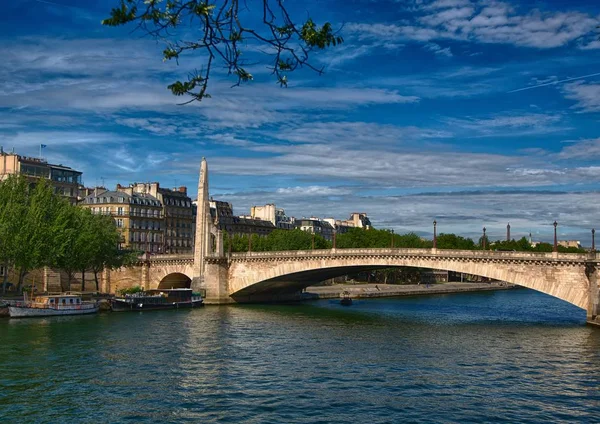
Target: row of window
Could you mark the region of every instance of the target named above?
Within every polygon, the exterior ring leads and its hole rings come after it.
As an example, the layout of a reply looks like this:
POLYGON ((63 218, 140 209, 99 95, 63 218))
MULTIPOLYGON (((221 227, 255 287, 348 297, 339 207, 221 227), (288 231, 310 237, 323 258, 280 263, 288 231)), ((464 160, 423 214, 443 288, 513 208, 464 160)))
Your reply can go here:
POLYGON ((156 210, 150 209, 140 209, 132 208, 129 212, 122 207, 110 208, 112 207, 101 207, 95 208, 91 208, 92 213, 106 215, 110 215, 114 214, 118 216, 122 216, 127 215, 133 216, 161 218, 161 211, 157 209, 156 210))
POLYGON ((71 171, 54 169, 51 172, 51 178, 53 181, 72 184, 81 184, 81 173, 71 171))
POLYGON ((184 207, 190 208, 192 203, 188 200, 186 200, 176 199, 168 197, 164 197, 164 200, 166 205, 184 207))
POLYGON ((175 237, 190 238, 192 237, 192 233, 188 232, 182 232, 175 230, 171 230, 167 229, 166 233, 167 237, 175 237))
POLYGON ((169 247, 192 247, 192 243, 191 240, 174 240, 176 241, 167 240, 165 244, 169 247))
POLYGON ((130 225, 132 229, 144 229, 157 230, 161 230, 161 222, 159 221, 146 221, 131 220, 130 225))
POLYGON ((162 204, 157 200, 146 198, 133 197, 128 199, 130 201, 126 202, 125 196, 119 196, 115 197, 111 196, 99 196, 97 197, 93 197, 86 199, 86 203, 92 204, 107 203, 127 203, 145 205, 151 206, 162 207, 162 204))
POLYGON ((133 232, 130 235, 130 242, 140 242, 161 243, 162 241, 162 234, 158 233, 133 232))
POLYGON ((167 219, 166 222, 167 227, 183 228, 187 228, 189 229, 193 228, 193 224, 189 222, 183 222, 176 220, 171 220, 167 219))

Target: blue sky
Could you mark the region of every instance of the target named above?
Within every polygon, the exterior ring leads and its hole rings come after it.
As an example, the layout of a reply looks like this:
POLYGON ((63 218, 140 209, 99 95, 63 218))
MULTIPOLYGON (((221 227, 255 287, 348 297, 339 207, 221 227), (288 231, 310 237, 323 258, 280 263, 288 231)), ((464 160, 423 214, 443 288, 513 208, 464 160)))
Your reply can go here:
MULTIPOLYGON (((164 186, 187 185, 195 195, 199 160, 206 155, 211 173, 211 195, 233 203, 236 214, 247 214, 252 204, 275 203, 291 215, 346 218, 353 211, 367 212, 376 227, 430 234, 432 221, 437 218, 439 231, 477 237, 485 225, 492 238, 501 238, 509 221, 514 237, 532 233, 535 240, 551 240, 553 220, 558 220, 560 237, 590 243, 592 227, 600 228, 600 7, 596 1, 363 0, 287 2, 299 21, 309 12, 317 22, 329 20, 342 28, 345 44, 312 56, 312 63, 326 68, 323 76, 305 70, 290 75, 290 88, 279 88, 266 67, 268 58, 251 47, 250 57, 262 62, 249 68, 256 80, 244 87, 230 88, 233 81, 219 70, 209 89, 212 99, 181 107, 165 86, 203 64, 200 56, 186 56, 179 64, 161 61, 161 46, 128 28, 105 28, 100 23, 117 1, 99 0, 17 0, 6 5, 0 21, 0 144, 21 154, 37 156, 40 143, 46 144, 46 159, 83 170, 85 185, 158 181, 164 186)), ((259 2, 252 0, 249 7, 258 8, 259 2)))

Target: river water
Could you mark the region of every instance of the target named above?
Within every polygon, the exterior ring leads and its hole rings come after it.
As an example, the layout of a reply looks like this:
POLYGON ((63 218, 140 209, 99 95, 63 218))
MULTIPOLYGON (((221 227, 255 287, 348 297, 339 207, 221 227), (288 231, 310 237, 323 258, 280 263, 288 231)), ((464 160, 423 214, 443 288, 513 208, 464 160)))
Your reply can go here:
POLYGON ((552 422, 600 422, 600 329, 585 326, 585 312, 548 296, 524 289, 507 291, 357 301, 348 308, 329 300, 293 305, 243 305, 212 307, 186 311, 161 311, 141 313, 108 313, 92 316, 0 320, 0 422, 60 423, 69 422, 98 423, 145 423, 180 422, 209 423, 299 423, 498 422, 517 423, 552 422))

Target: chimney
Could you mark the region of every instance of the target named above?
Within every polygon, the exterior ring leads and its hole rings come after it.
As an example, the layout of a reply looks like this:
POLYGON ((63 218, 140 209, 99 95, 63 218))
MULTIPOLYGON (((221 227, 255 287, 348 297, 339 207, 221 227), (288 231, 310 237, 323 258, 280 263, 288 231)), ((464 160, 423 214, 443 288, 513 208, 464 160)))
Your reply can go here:
POLYGON ((178 190, 178 191, 182 193, 187 194, 187 187, 185 186, 180 186, 178 190))

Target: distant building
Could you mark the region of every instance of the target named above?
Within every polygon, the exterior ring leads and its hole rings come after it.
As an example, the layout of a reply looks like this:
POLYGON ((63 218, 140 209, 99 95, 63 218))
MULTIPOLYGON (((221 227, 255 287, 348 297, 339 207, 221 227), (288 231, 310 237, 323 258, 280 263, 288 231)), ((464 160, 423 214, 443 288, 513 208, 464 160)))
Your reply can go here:
POLYGON ((79 188, 82 182, 82 172, 78 171, 66 166, 51 164, 43 159, 23 156, 12 153, 4 152, 0 146, 0 181, 5 179, 10 175, 22 175, 26 177, 34 184, 36 180, 43 179, 48 180, 54 188, 55 192, 69 199, 72 204, 76 204, 79 197, 79 188))
POLYGON ((559 246, 565 247, 568 248, 575 248, 579 249, 581 248, 581 244, 580 241, 570 240, 567 240, 563 241, 559 241, 557 242, 559 246))
POLYGON ((220 201, 216 201, 211 198, 210 203, 211 215, 217 228, 223 231, 226 231, 228 235, 241 235, 256 234, 260 236, 266 236, 276 229, 275 224, 269 220, 265 220, 248 216, 237 216, 233 215, 232 203, 220 201))
POLYGON ((351 227, 357 228, 361 228, 370 229, 372 225, 366 213, 359 213, 355 212, 351 214, 349 219, 341 222, 341 224, 351 227))
POLYGON ((250 213, 250 218, 255 219, 259 219, 272 222, 277 229, 285 229, 290 230, 295 228, 294 219, 293 217, 288 217, 285 213, 284 209, 278 208, 273 204, 267 204, 263 206, 252 206, 250 213))
POLYGON ((335 228, 335 232, 338 234, 346 233, 349 229, 354 228, 362 228, 367 229, 371 228, 371 223, 366 213, 352 213, 348 220, 340 220, 332 218, 326 218, 322 221, 325 221, 335 228))
POLYGON ((327 221, 318 218, 312 217, 310 218, 304 218, 295 220, 296 227, 304 231, 314 234, 319 234, 324 238, 329 241, 333 240, 333 235, 336 229, 327 221))
POLYGON ((163 239, 164 223, 163 206, 157 198, 148 194, 138 193, 128 190, 103 191, 98 191, 85 197, 79 205, 84 208, 90 209, 92 213, 112 216, 118 229, 122 236, 119 248, 127 249, 159 253, 163 253, 163 239))
POLYGON ((195 221, 194 206, 191 199, 187 194, 187 187, 183 186, 174 189, 162 188, 158 182, 151 183, 135 183, 126 188, 118 186, 118 190, 125 191, 131 190, 136 193, 149 194, 155 197, 161 202, 163 209, 163 215, 165 219, 164 226, 164 240, 163 253, 185 253, 189 254, 193 253, 194 245, 194 233, 195 221))

